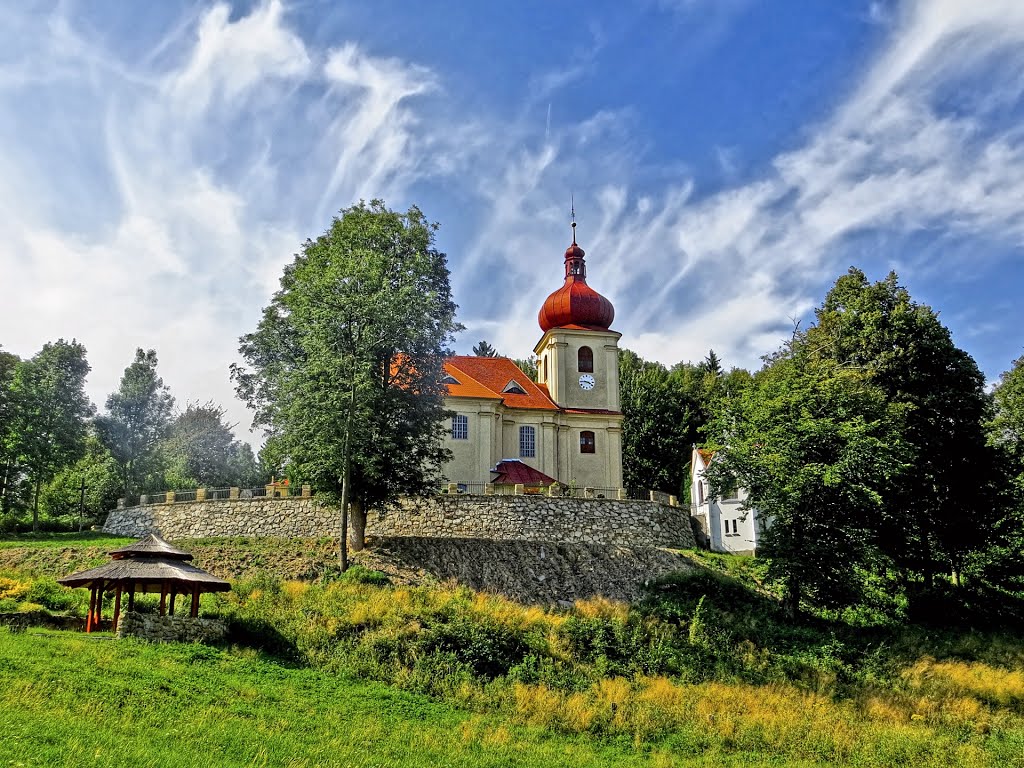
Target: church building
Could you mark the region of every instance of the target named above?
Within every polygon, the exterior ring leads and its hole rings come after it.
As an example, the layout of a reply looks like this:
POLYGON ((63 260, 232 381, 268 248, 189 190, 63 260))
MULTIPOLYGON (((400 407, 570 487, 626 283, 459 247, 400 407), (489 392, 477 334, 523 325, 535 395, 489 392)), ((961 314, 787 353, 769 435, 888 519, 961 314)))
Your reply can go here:
POLYGON ((453 356, 445 362, 446 407, 454 412, 447 444, 454 457, 442 470, 450 483, 519 483, 537 486, 557 481, 576 488, 617 489, 622 486, 622 415, 620 408, 618 349, 620 334, 610 328, 615 315, 611 302, 587 285, 585 254, 575 241, 575 221, 573 242, 564 254, 565 283, 545 300, 538 317, 542 335, 534 348, 539 373, 535 382, 506 357, 453 356))

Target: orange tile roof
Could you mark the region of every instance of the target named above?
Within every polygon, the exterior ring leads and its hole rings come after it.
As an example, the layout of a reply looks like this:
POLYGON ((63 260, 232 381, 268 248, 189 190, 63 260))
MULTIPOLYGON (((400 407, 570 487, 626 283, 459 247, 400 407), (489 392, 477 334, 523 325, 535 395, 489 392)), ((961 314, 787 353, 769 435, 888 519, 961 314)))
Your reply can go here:
POLYGON ((552 401, 547 392, 516 366, 509 358, 497 357, 460 356, 449 357, 445 362, 445 371, 459 381, 461 385, 448 385, 449 395, 455 397, 486 397, 492 399, 501 399, 507 407, 530 409, 559 410, 558 406, 552 401), (526 394, 501 393, 512 379, 517 382, 526 394), (467 384, 467 378, 474 386, 467 384))
POLYGON ((444 372, 460 383, 456 384, 446 384, 449 396, 458 397, 494 399, 501 399, 501 395, 492 391, 476 380, 467 373, 452 367, 450 358, 444 362, 444 372))
POLYGON ((702 449, 698 449, 698 453, 699 453, 704 462, 705 466, 709 465, 713 457, 715 452, 710 450, 702 449))

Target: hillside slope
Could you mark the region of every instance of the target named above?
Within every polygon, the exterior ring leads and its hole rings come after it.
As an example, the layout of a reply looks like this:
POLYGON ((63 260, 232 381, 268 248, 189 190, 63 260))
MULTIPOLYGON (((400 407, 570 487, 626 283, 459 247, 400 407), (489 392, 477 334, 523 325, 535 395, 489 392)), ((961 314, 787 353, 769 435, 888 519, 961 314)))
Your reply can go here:
MULTIPOLYGON (((354 555, 353 562, 386 573, 394 584, 453 581, 477 590, 501 594, 521 602, 551 604, 598 596, 630 602, 640 597, 645 582, 672 572, 692 568, 692 562, 678 553, 662 549, 463 539, 397 537, 376 539, 368 549, 354 555)), ((195 554, 195 564, 221 577, 231 579, 248 578, 262 571, 284 579, 311 580, 337 569, 337 542, 330 539, 236 539, 183 540, 174 543, 195 554)), ((0 549, 0 569, 52 576, 60 576, 107 561, 107 546, 81 546, 49 547, 28 546, 0 549)))

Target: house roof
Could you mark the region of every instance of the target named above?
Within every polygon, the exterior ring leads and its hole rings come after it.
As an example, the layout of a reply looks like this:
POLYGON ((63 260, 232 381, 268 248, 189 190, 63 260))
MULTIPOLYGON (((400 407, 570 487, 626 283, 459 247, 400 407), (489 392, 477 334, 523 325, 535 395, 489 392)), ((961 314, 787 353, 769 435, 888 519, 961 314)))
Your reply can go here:
POLYGON ((704 462, 705 466, 709 465, 713 457, 715 452, 710 450, 704 449, 697 449, 699 454, 704 462))
POLYGON ((492 482, 498 485, 520 484, 533 486, 542 485, 549 485, 556 482, 556 480, 517 459, 506 459, 499 462, 492 471, 498 474, 492 482))
POLYGON ((454 356, 444 361, 445 372, 460 382, 459 385, 447 384, 449 397, 477 397, 502 400, 507 407, 557 411, 558 407, 544 390, 508 358, 500 357, 454 356), (517 394, 513 392, 503 392, 513 379, 526 394, 517 394))

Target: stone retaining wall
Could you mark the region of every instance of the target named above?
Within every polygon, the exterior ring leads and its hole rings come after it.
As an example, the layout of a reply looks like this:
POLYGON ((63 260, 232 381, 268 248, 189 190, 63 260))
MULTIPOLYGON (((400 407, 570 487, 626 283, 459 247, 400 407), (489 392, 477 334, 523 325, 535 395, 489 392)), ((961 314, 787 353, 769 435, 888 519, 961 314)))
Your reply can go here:
MULTIPOLYGON (((384 509, 369 512, 366 533, 371 536, 411 536, 433 538, 460 538, 592 544, 637 547, 693 547, 694 541, 687 508, 652 501, 511 496, 441 495, 422 498, 411 498, 384 509)), ((204 501, 139 506, 111 511, 103 531, 124 536, 142 536, 152 532, 168 539, 243 536, 296 537, 338 536, 338 515, 335 509, 319 505, 315 499, 300 498, 268 499, 204 501)))
POLYGON ((117 633, 117 638, 134 637, 154 642, 196 642, 214 644, 224 641, 227 633, 227 625, 220 620, 194 618, 183 616, 162 616, 142 614, 135 612, 125 612, 120 618, 117 633))
POLYGON ((167 504, 149 504, 113 510, 109 513, 103 531, 113 534, 138 537, 155 533, 166 539, 248 536, 287 537, 309 537, 336 536, 338 532, 338 516, 336 510, 321 505, 311 498, 294 497, 281 499, 268 498, 202 501, 167 504))
POLYGON ((694 547, 694 541, 687 509, 651 501, 566 498, 556 498, 529 495, 517 496, 440 496, 404 499, 397 505, 368 514, 367 535, 482 539, 593 544, 636 547, 694 547))

